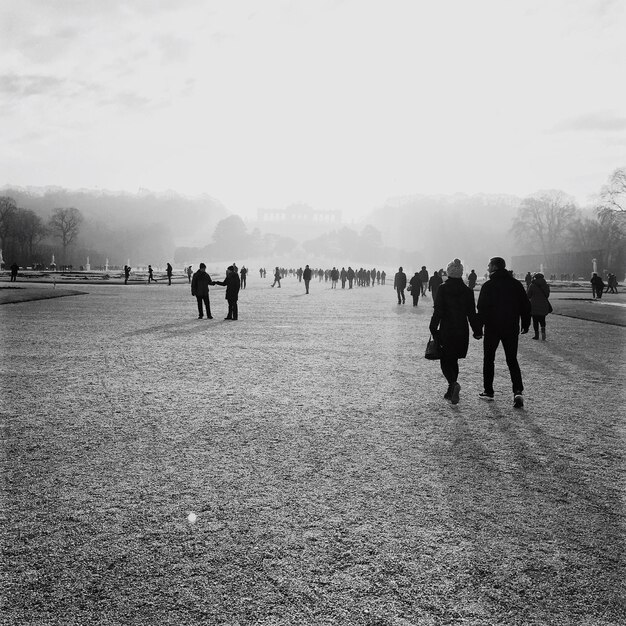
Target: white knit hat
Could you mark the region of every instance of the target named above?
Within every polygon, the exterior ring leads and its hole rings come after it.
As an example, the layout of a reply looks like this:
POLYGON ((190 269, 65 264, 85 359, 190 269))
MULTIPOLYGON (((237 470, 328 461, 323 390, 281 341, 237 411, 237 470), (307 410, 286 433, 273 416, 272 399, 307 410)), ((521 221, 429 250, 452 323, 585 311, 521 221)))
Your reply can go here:
POLYGON ((462 278, 464 269, 461 261, 457 258, 452 262, 448 264, 447 269, 447 273, 448 277, 457 278, 462 278))

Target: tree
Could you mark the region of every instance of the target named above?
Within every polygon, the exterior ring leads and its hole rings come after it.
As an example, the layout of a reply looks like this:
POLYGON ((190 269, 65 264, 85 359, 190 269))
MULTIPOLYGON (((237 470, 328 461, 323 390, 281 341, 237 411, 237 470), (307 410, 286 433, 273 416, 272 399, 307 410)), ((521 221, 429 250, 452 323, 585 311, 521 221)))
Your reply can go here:
POLYGON ((39 253, 37 249, 38 245, 43 239, 47 232, 42 220, 34 211, 27 209, 17 209, 14 218, 14 225, 13 230, 16 242, 19 248, 19 253, 22 258, 32 262, 39 253))
POLYGON ((75 208, 55 208, 49 222, 49 227, 52 234, 61 240, 63 252, 63 264, 67 263, 66 255, 67 249, 79 234, 79 229, 83 219, 81 212, 75 208))
POLYGON ((600 200, 596 210, 598 217, 603 224, 608 226, 612 230, 617 230, 622 237, 626 235, 626 168, 618 168, 610 176, 607 184, 602 189, 600 193, 600 200))
POLYGON ((547 255, 558 251, 567 241, 568 229, 577 216, 577 209, 573 201, 561 191, 544 191, 523 200, 515 218, 513 222, 512 231, 518 241, 542 252, 547 263, 547 255))
POLYGON ((213 236, 215 244, 213 251, 217 258, 224 260, 233 260, 237 257, 245 254, 249 238, 245 224, 241 217, 237 215, 232 215, 219 221, 216 226, 213 236))
POLYGON ((6 250, 9 242, 9 238, 13 225, 15 214, 17 210, 16 204, 14 199, 8 196, 0 197, 0 250, 6 250))

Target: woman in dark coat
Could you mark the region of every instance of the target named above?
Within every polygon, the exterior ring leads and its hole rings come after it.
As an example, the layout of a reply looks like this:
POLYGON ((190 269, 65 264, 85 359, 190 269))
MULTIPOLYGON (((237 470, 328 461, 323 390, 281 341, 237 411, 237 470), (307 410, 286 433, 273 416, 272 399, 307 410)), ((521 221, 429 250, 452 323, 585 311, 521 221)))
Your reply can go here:
POLYGON ((448 280, 438 288, 434 304, 434 309, 429 328, 432 335, 439 344, 441 349, 441 369, 448 383, 448 389, 443 398, 450 400, 452 404, 457 404, 459 400, 460 385, 457 381, 459 372, 458 359, 466 357, 469 344, 469 332, 468 321, 473 330, 474 338, 478 339, 482 338, 482 329, 476 310, 473 291, 462 282, 463 266, 458 258, 447 266, 448 280))
POLYGON ((539 340, 539 326, 541 326, 541 340, 546 341, 546 316, 550 313, 552 309, 548 299, 550 295, 550 288, 546 281, 543 273, 536 273, 533 277, 527 291, 527 294, 531 304, 531 314, 533 323, 534 333, 533 339, 539 340))
POLYGON ((409 283, 411 288, 410 289, 413 301, 413 306, 417 307, 419 302, 419 298, 422 293, 423 285, 419 272, 415 272, 413 277, 410 279, 409 283))

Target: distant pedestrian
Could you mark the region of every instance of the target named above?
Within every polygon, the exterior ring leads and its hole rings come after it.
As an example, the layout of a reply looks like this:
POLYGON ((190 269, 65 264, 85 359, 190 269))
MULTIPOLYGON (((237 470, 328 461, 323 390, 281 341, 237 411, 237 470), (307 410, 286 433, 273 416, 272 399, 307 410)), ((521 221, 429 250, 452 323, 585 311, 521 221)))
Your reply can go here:
POLYGON ((422 293, 422 283, 419 272, 415 272, 413 277, 409 281, 410 286, 410 290, 413 302, 413 307, 418 307, 419 299, 422 293))
POLYGON ((19 269, 18 263, 14 263, 10 266, 11 274, 10 282, 17 282, 17 278, 19 269))
POLYGON ((543 273, 536 273, 533 278, 527 291, 527 295, 531 304, 531 313, 534 332, 533 340, 539 340, 539 327, 541 327, 541 340, 546 341, 546 316, 551 312, 552 308, 549 302, 550 290, 550 286, 546 283, 543 273))
POLYGON ((383 271, 381 271, 381 284, 384 285, 385 285, 386 277, 386 273, 383 269, 383 271))
POLYGON ((274 277, 274 281, 270 287, 274 287, 278 282, 278 288, 281 288, 281 273, 279 268, 278 265, 275 269, 274 277))
POLYGON ((353 289, 353 284, 355 277, 355 272, 351 266, 349 266, 347 272, 347 279, 348 281, 349 289, 353 289))
POLYGON ((332 289, 336 289, 339 278, 339 270, 335 267, 333 267, 330 273, 331 281, 331 287, 332 289))
POLYGON ((238 319, 238 295, 240 288, 240 278, 234 265, 227 267, 225 281, 215 281, 213 284, 224 286, 226 287, 225 299, 228 301, 228 314, 225 320, 232 320, 234 321, 238 319))
POLYGON ((171 281, 172 277, 173 269, 170 263, 168 261, 166 268, 166 272, 168 280, 168 285, 171 285, 171 281))
POLYGON ((347 272, 344 266, 341 270, 340 273, 340 278, 342 285, 342 289, 345 289, 345 285, 347 280, 347 272))
POLYGON ((484 327, 484 350, 483 375, 484 391, 479 394, 482 399, 493 400, 494 396, 493 384, 495 368, 495 357, 498 346, 501 341, 506 357, 506 361, 511 377, 515 409, 524 407, 522 376, 517 357, 520 328, 522 334, 528 333, 531 317, 531 306, 525 290, 520 281, 514 279, 506 269, 505 260, 499 257, 492 257, 488 263, 489 279, 481 287, 477 305, 477 309, 481 323, 484 327))
POLYGON ((192 267, 191 265, 186 268, 186 271, 188 278, 189 283, 191 283, 192 279, 192 267))
POLYGON ((246 267, 244 266, 243 265, 239 273, 240 274, 240 278, 241 288, 244 289, 246 288, 247 280, 247 275, 248 271, 246 267))
POLYGON ((402 266, 400 266, 398 271, 394 277, 394 289, 396 289, 398 300, 398 304, 405 304, 405 295, 404 291, 406 287, 407 283, 407 278, 402 266))
POLYGON ((210 275, 206 271, 206 265, 203 263, 199 263, 199 269, 193 275, 191 283, 191 294, 197 298, 198 314, 199 312, 198 319, 203 319, 203 302, 206 309, 206 315, 207 319, 213 319, 211 313, 209 295, 209 285, 215 284, 211 279, 210 275))
POLYGON ((475 287, 477 280, 477 275, 474 269, 473 268, 468 276, 468 287, 473 290, 475 287))
POLYGON ((426 291, 429 281, 429 275, 426 266, 422 266, 419 273, 420 279, 422 283, 421 295, 424 296, 426 295, 426 291))
POLYGON ((124 269, 125 280, 124 284, 127 285, 131 270, 131 267, 125 264, 124 269))
POLYGON ((441 274, 439 272, 435 271, 429 280, 428 285, 428 289, 431 293, 432 298, 434 303, 436 298, 437 292, 443 281, 441 274))
POLYGON ((312 273, 312 272, 308 264, 307 264, 304 269, 302 275, 305 284, 306 294, 309 294, 309 287, 311 279, 312 273))
POLYGON ((604 290, 605 284, 601 277, 595 272, 593 272, 591 280, 592 292, 594 299, 601 299, 604 290))
POLYGON ((148 275, 149 273, 148 280, 148 284, 150 284, 152 282, 156 282, 153 275, 153 269, 151 265, 148 265, 148 275))
POLYGON ((527 288, 529 287, 532 281, 532 277, 533 278, 530 271, 529 270, 525 276, 525 281, 527 288))
POLYGON ((469 345, 469 334, 468 323, 472 327, 474 339, 482 338, 482 327, 476 311, 473 291, 462 281, 463 267, 459 259, 455 259, 447 267, 448 280, 437 290, 437 296, 434 303, 434 310, 429 326, 430 332, 439 345, 441 350, 440 367, 449 385, 443 397, 456 405, 459 401, 459 394, 461 387, 458 382, 459 370, 458 359, 466 357, 469 345))

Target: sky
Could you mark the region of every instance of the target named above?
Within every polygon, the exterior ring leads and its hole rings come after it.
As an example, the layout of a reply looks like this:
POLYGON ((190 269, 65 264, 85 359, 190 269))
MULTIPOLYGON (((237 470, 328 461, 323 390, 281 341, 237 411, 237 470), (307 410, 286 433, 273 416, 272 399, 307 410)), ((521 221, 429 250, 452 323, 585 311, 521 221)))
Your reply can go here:
POLYGON ((142 189, 211 195, 233 213, 252 218, 258 208, 282 208, 302 202, 320 210, 341 210, 344 218, 356 219, 393 198, 420 194, 489 193, 525 196, 544 189, 562 189, 583 205, 590 202, 613 170, 626 164, 626 3, 621 0, 89 0, 2 0, 0 16, 0 184, 135 191, 142 189))

